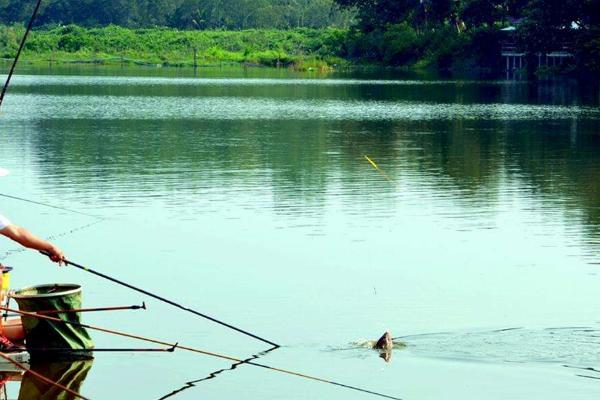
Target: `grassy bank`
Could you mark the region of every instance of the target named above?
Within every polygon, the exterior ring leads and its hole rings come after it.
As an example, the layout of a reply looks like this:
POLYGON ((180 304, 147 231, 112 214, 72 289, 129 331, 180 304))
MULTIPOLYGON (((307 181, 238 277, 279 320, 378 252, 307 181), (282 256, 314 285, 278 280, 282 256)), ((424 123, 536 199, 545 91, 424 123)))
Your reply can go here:
MULTIPOLYGON (((498 75, 502 65, 500 54, 501 32, 496 28, 480 28, 461 33, 449 25, 433 31, 419 32, 404 22, 367 33, 337 28, 277 30, 273 29, 232 31, 210 30, 179 30, 171 28, 132 29, 115 26, 96 28, 84 28, 73 25, 33 30, 27 43, 22 58, 23 62, 43 64, 80 63, 115 65, 142 65, 188 67, 195 66, 216 66, 226 64, 244 64, 254 66, 287 67, 299 70, 330 70, 340 66, 356 65, 385 66, 478 74, 498 75)), ((11 60, 15 55, 25 28, 19 26, 0 26, 0 58, 11 60)))
MULTIPOLYGON (((171 66, 207 66, 228 63, 243 63, 259 66, 284 66, 301 70, 312 69, 324 70, 348 63, 341 56, 348 31, 333 28, 321 29, 218 31, 182 31, 170 28, 131 29, 114 26, 88 29, 71 25, 33 31, 25 47, 21 60, 32 63, 68 63, 129 64, 171 66)), ((1 26, 0 31, 0 58, 13 59, 24 31, 21 26, 1 26)))

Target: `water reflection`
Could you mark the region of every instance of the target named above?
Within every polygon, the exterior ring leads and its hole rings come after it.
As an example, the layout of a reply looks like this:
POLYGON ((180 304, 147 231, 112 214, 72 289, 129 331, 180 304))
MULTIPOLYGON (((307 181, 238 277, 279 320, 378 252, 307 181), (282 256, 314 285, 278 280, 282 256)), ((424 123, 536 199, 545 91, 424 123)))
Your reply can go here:
POLYGON ((600 380, 600 369, 598 369, 591 367, 575 367, 567 365, 565 365, 565 367, 574 369, 579 371, 580 372, 576 375, 579 377, 590 379, 600 380))
POLYGON ((238 367, 250 361, 254 361, 281 347, 274 347, 269 349, 251 356, 248 358, 239 362, 234 363, 228 368, 224 368, 216 370, 210 373, 205 377, 198 379, 186 382, 182 387, 171 392, 159 398, 158 400, 163 400, 168 398, 172 398, 180 394, 185 391, 198 386, 200 383, 214 379, 218 378, 221 373, 228 371, 233 371, 238 367))
POLYGON ((184 120, 313 120, 336 121, 348 120, 367 121, 385 121, 408 120, 416 121, 439 120, 454 120, 458 114, 463 120, 516 120, 535 121, 551 119, 559 120, 575 118, 600 118, 600 111, 595 107, 568 105, 520 104, 498 103, 463 104, 458 102, 436 103, 403 100, 352 100, 260 98, 256 97, 227 95, 219 97, 207 97, 195 96, 190 98, 149 96, 121 96, 73 95, 68 97, 57 95, 14 94, 6 104, 7 115, 3 118, 9 121, 47 120, 58 119, 135 120, 175 119, 184 120), (25 116, 14 111, 26 107, 33 113, 25 116))
POLYGON ((17 368, 8 370, 3 365, 3 371, 0 372, 0 399, 4 400, 8 400, 7 385, 11 382, 21 382, 23 379, 23 372, 17 368))
MULTIPOLYGON (((161 73, 143 76, 144 70, 137 69, 129 70, 134 77, 126 78, 127 70, 118 69, 117 76, 102 76, 111 70, 105 67, 97 70, 69 70, 64 74, 33 76, 15 76, 12 82, 11 92, 25 94, 48 95, 123 96, 137 96, 142 89, 145 96, 175 97, 188 98, 199 96, 206 97, 241 97, 291 99, 316 99, 367 100, 469 104, 480 103, 484 104, 503 103, 521 104, 598 106, 600 99, 600 88, 594 84, 578 85, 572 82, 532 83, 512 81, 476 81, 425 79, 421 77, 392 75, 381 73, 366 75, 361 80, 359 73, 347 74, 318 75, 296 74, 288 71, 254 70, 244 73, 238 70, 217 70, 194 79, 191 74, 161 73), (92 77, 89 72, 97 72, 92 77)), ((49 72, 43 69, 36 71, 42 74, 49 72)))
POLYGON ((35 124, 36 135, 29 138, 29 145, 44 170, 39 183, 50 191, 69 197, 78 196, 82 201, 124 206, 157 201, 174 210, 182 204, 195 203, 204 211, 220 207, 224 201, 247 209, 262 208, 267 200, 276 214, 317 218, 303 223, 315 226, 335 198, 354 214, 369 212, 372 217, 386 217, 397 205, 399 193, 404 199, 450 201, 461 207, 447 207, 440 202, 439 215, 460 218, 461 229, 494 229, 493 218, 502 202, 515 196, 540 198, 547 213, 559 210, 586 230, 586 242, 592 247, 600 239, 600 174, 597 165, 600 152, 599 119, 577 119, 540 121, 442 120, 382 122, 368 121, 327 122, 323 121, 210 121, 84 120, 47 120, 35 124), (391 182, 378 175, 364 159, 367 154, 385 171, 391 182), (376 204, 369 200, 375 192, 379 198, 376 204))
MULTIPOLYGON (((82 361, 44 362, 38 362, 32 361, 31 370, 40 374, 76 392, 80 393, 83 384, 93 364, 93 360, 82 361)), ((55 386, 48 384, 29 374, 24 374, 18 398, 20 400, 29 400, 33 399, 42 400, 71 400, 76 398, 76 397, 55 386)))

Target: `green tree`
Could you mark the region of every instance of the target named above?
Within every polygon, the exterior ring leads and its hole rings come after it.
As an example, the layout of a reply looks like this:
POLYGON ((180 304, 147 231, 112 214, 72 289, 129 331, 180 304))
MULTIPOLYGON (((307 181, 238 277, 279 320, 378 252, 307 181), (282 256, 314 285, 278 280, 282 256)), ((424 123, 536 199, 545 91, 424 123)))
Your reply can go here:
MULTIPOLYGON (((233 30, 263 27, 278 28, 314 27, 321 28, 348 22, 350 13, 334 6, 334 0, 45 0, 37 21, 38 25, 59 24, 76 24, 88 27, 103 26, 111 24, 127 27, 140 27, 169 26, 188 29, 228 29, 233 30)), ((22 23, 29 19, 35 0, 0 0, 0 16, 4 23, 22 23)))
POLYGON ((419 7, 419 0, 335 0, 339 5, 343 7, 356 9, 360 29, 366 32, 370 32, 384 27, 389 24, 395 24, 409 19, 419 7))
POLYGON ((403 65, 413 60, 417 55, 418 40, 416 31, 406 23, 403 23, 389 26, 383 36, 384 41, 383 52, 383 59, 386 64, 395 65, 403 65))
POLYGON ((573 40, 576 33, 573 28, 575 23, 581 20, 583 15, 583 0, 530 0, 524 8, 523 13, 525 18, 523 23, 519 28, 520 43, 529 53, 542 52, 547 52, 556 49, 562 43, 573 40))
POLYGON ((464 21, 467 27, 477 27, 486 25, 491 27, 494 23, 502 18, 504 9, 502 0, 467 0, 460 5, 459 16, 462 21, 464 21))

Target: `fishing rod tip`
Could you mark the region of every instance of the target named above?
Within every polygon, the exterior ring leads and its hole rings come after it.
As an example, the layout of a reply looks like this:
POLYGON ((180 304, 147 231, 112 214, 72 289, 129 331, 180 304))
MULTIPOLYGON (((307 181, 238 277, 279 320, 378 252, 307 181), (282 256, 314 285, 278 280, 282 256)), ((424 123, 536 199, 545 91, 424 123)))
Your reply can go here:
POLYGON ((175 350, 178 346, 178 342, 177 343, 176 342, 173 346, 166 351, 170 352, 174 352, 175 350))

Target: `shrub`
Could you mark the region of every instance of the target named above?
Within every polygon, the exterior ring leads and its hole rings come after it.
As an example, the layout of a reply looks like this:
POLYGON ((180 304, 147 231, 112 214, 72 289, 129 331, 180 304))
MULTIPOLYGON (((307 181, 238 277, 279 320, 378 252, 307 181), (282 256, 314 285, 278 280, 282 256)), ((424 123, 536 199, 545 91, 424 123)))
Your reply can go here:
POLYGON ((75 25, 69 25, 59 29, 61 36, 57 43, 57 47, 61 50, 69 52, 75 52, 80 50, 89 46, 90 40, 87 30, 84 29, 75 25))
POLYGON ((23 33, 23 29, 19 29, 19 27, 0 27, 0 57, 5 58, 13 58, 16 54, 18 48, 18 44, 19 38, 23 33))
POLYGON ((461 51, 464 46, 465 40, 465 35, 460 35, 451 27, 444 27, 426 34, 421 39, 421 47, 423 50, 425 59, 427 64, 434 65, 438 70, 446 71, 451 69, 456 59, 462 54, 461 51))
POLYGON ((386 31, 383 36, 383 60, 386 64, 393 65, 404 65, 414 60, 418 53, 418 39, 415 30, 406 23, 400 23, 402 24, 388 25, 386 31))
POLYGON ((468 41, 465 48, 465 55, 473 60, 473 63, 482 69, 494 70, 499 69, 502 64, 501 61, 501 54, 500 33, 497 29, 491 28, 480 28, 468 31, 468 41))

